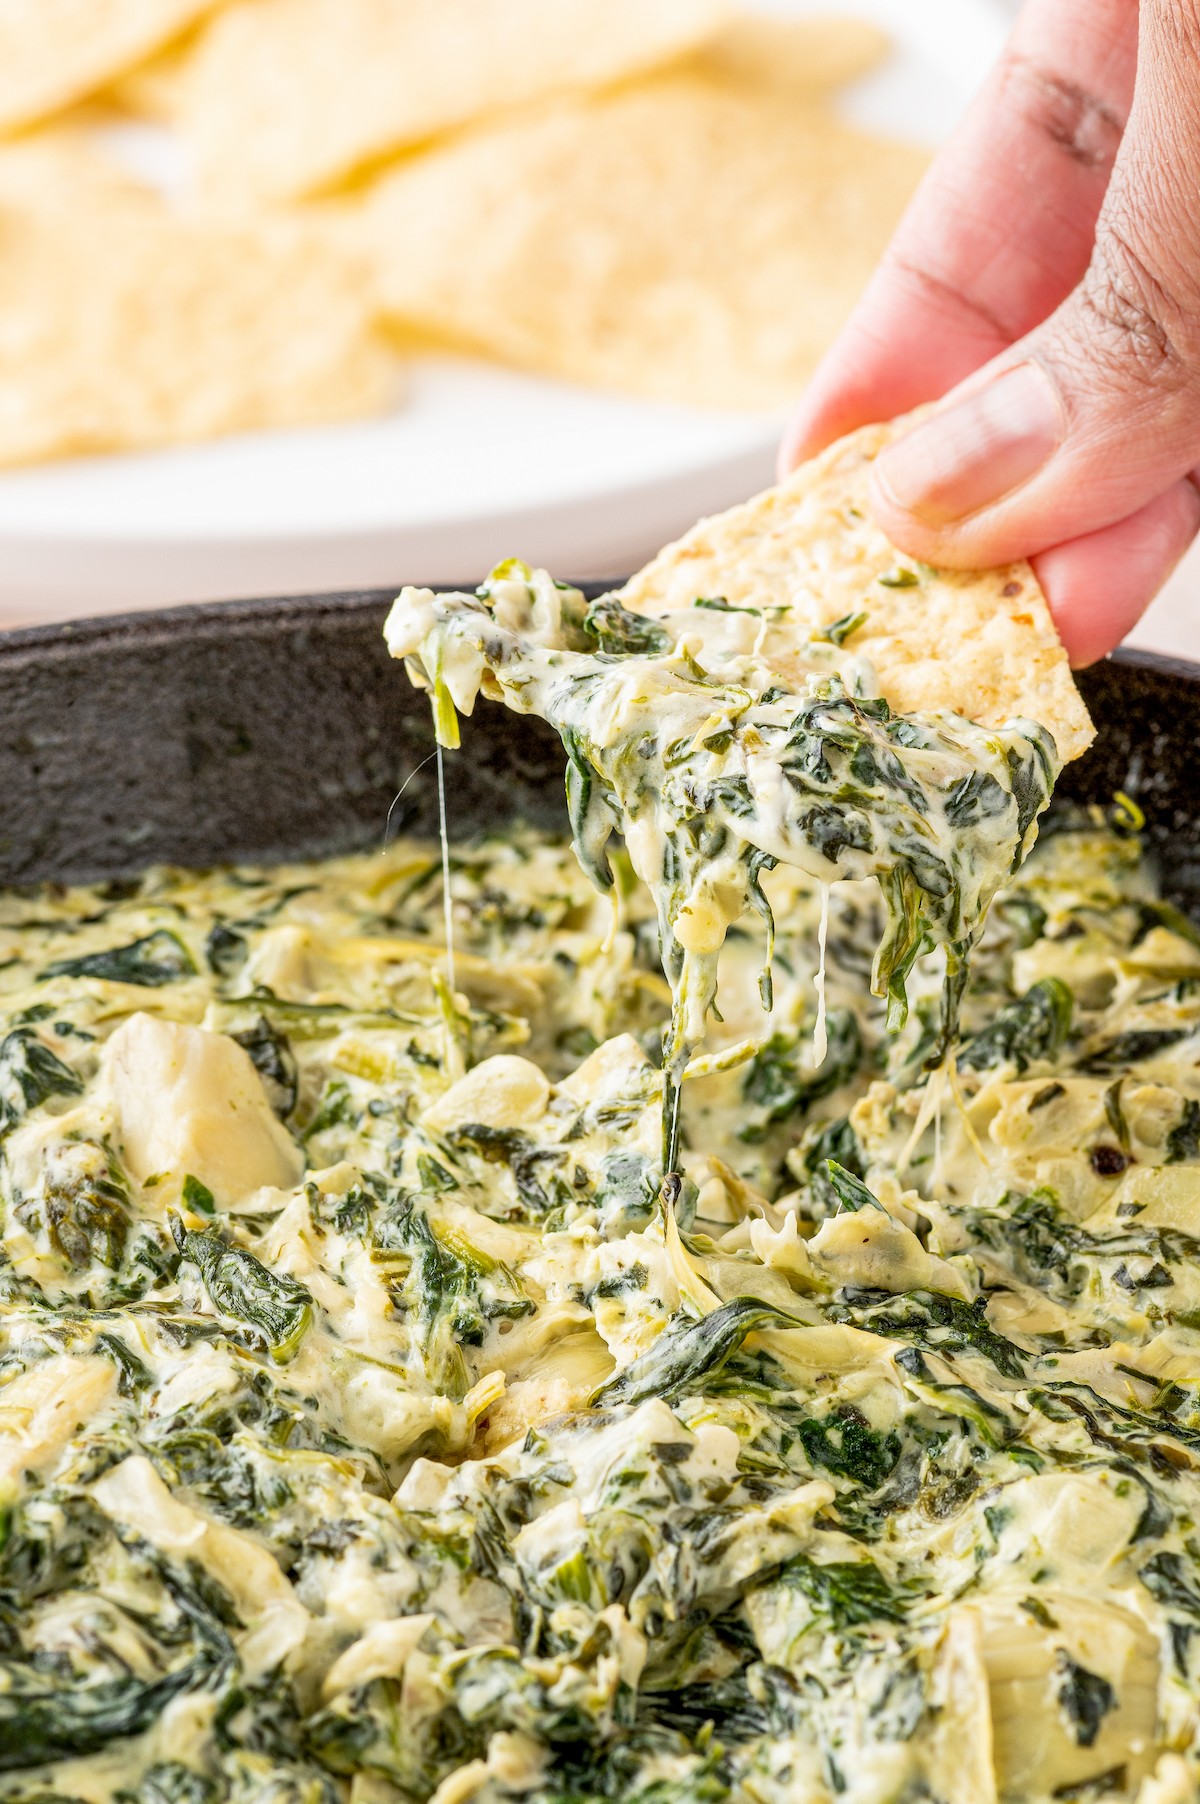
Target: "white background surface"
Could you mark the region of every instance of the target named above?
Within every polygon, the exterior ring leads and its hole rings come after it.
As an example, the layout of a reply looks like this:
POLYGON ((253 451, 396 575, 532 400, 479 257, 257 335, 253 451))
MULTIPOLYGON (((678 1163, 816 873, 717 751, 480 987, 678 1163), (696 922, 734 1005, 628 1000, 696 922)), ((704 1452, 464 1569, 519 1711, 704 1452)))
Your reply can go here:
MULTIPOLYGON (((700 515, 741 499, 770 480, 778 420, 636 402, 524 376, 472 360, 444 357, 413 363, 406 400, 391 417, 337 428, 261 435, 153 454, 78 460, 0 475, 0 625, 183 601, 419 581, 474 581, 490 563, 513 552, 572 576, 613 575, 632 568, 700 515)), ((898 45, 890 64, 845 95, 844 111, 863 125, 939 140, 950 130, 1003 43, 1011 0, 756 0, 765 9, 792 12, 846 11, 878 20, 898 45)), ((1142 625, 1139 642, 1200 652, 1200 563, 1191 564, 1142 625)), ((154 161, 155 143, 136 139, 127 148, 154 161)))

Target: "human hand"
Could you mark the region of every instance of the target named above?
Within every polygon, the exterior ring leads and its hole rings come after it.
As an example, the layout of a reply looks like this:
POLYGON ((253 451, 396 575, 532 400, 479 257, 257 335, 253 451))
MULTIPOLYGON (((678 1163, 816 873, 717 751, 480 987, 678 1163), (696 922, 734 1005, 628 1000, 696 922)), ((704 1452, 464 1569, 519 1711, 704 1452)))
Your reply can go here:
POLYGON ((954 567, 983 567, 1031 556, 1073 663, 1081 666, 1108 652, 1140 617, 1200 527, 1200 0, 1083 0, 1027 0, 1004 57, 958 131, 935 161, 859 305, 807 389, 780 454, 784 471, 854 427, 945 397, 937 411, 876 461, 872 499, 877 519, 898 546, 924 561, 954 567))

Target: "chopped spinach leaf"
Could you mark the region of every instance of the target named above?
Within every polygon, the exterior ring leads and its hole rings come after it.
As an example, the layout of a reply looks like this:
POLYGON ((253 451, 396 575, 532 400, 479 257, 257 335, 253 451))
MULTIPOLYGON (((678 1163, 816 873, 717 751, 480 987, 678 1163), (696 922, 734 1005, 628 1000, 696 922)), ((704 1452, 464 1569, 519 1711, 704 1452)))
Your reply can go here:
POLYGON ((1033 985, 1020 1000, 1004 1006, 990 1025, 968 1039, 958 1054, 959 1065, 982 1070, 1011 1062, 1021 1074, 1035 1061, 1052 1059, 1064 1045, 1071 1026, 1073 1003, 1071 991, 1059 979, 1047 978, 1033 985))
POLYGON ((860 1180, 864 1178, 866 1169, 861 1147, 848 1118, 843 1117, 825 1127, 805 1150, 804 1163, 814 1201, 825 1214, 835 1212, 841 1203, 830 1178, 828 1167, 831 1159, 860 1180))
POLYGON ((1167 1136, 1166 1149, 1166 1164, 1175 1164, 1200 1158, 1200 1101, 1190 1098, 1185 1101, 1182 1114, 1167 1136))
POLYGON ((202 1683, 214 1664, 207 1651, 155 1681, 145 1681, 131 1674, 97 1683, 56 1686, 31 1670, 8 1662, 0 1663, 7 1685, 0 1693, 0 1769, 10 1771, 98 1753, 114 1740, 138 1734, 157 1720, 171 1699, 202 1683))
POLYGON ((670 637, 664 628, 653 620, 625 609, 614 595, 606 595, 593 602, 588 609, 584 621, 585 631, 594 639, 601 653, 616 656, 659 656, 670 646, 670 637))
POLYGON ((150 987, 162 987, 196 975, 196 968, 190 954, 177 936, 165 929, 160 929, 125 946, 86 955, 54 961, 39 973, 38 982, 62 976, 77 977, 150 987))
POLYGON ((946 816, 955 827, 962 828, 976 824, 985 818, 1002 814, 1008 805, 1008 798, 998 782, 990 773, 976 771, 961 779, 952 789, 945 807, 946 816))
POLYGON ((96 1336, 96 1345, 112 1358, 118 1367, 120 1375, 118 1382, 122 1394, 133 1395, 152 1386, 154 1382, 154 1375, 144 1361, 133 1351, 119 1334, 103 1332, 96 1336))
POLYGON ((229 978, 235 976, 245 962, 249 948, 244 934, 221 920, 215 920, 205 939, 205 958, 211 970, 220 977, 229 978))
POLYGON ((558 1146, 540 1147, 518 1130, 497 1128, 469 1122, 454 1130, 448 1137, 448 1143, 455 1149, 470 1148, 487 1161, 506 1165, 512 1173, 518 1197, 531 1216, 544 1217, 556 1199, 549 1196, 539 1175, 564 1163, 564 1151, 558 1146))
POLYGON ((273 1272, 246 1250, 226 1243, 216 1231, 190 1231, 175 1217, 171 1226, 181 1258, 195 1264, 214 1309, 261 1335, 275 1360, 285 1361, 295 1354, 312 1320, 312 1295, 302 1284, 289 1277, 273 1272))
POLYGON ((534 1313, 536 1306, 507 1267, 452 1229, 435 1225, 418 1199, 398 1191, 379 1216, 373 1232, 373 1244, 378 1254, 404 1254, 408 1267, 394 1287, 395 1300, 407 1318, 431 1378, 459 1397, 467 1387, 462 1347, 483 1345, 493 1322, 512 1321, 534 1313))
POLYGON ((819 1563, 800 1553, 781 1569, 780 1582, 803 1593, 813 1605, 815 1613, 826 1618, 835 1630, 843 1630, 874 1621, 902 1622, 905 1614, 903 1604, 872 1560, 819 1563))
POLYGON ((824 1417, 811 1416, 798 1423, 798 1435, 807 1456, 812 1463, 854 1481, 869 1490, 876 1490, 890 1476, 899 1461, 902 1449, 899 1437, 893 1430, 883 1433, 872 1428, 861 1411, 851 1404, 838 1406, 824 1417))
POLYGON ((84 1087, 78 1075, 45 1044, 30 1027, 19 1027, 10 1032, 0 1043, 0 1132, 11 1127, 29 1110, 42 1104, 55 1095, 79 1095, 84 1087))
POLYGON ((761 1121, 747 1123, 738 1133, 743 1141, 761 1140, 767 1127, 798 1116, 802 1119, 812 1105, 850 1081, 857 1074, 864 1052, 859 1024, 851 1009, 830 1009, 827 1020, 828 1049, 825 1061, 815 1069, 805 1069, 804 1060, 811 1049, 810 1039, 797 1033, 772 1035, 755 1053, 743 1082, 743 1097, 763 1112, 761 1121))
POLYGON ((192 1212, 210 1216, 216 1213, 216 1200, 211 1189, 190 1173, 185 1175, 181 1189, 181 1197, 184 1204, 192 1212))
POLYGON ((869 616, 866 611, 859 610, 848 613, 826 626, 815 631, 812 636, 816 640, 830 643, 840 647, 867 622, 869 616))
POLYGON ((1164 1551, 1155 1555, 1140 1568, 1139 1577, 1156 1601, 1166 1609, 1174 1611, 1200 1623, 1200 1588, 1193 1577, 1189 1577, 1188 1569, 1181 1555, 1174 1552, 1164 1551))
POLYGON ((1059 1704, 1070 1725, 1073 1738, 1080 1747, 1092 1747, 1098 1737, 1104 1716, 1116 1708, 1117 1698, 1113 1687, 1108 1681, 1074 1661, 1066 1650, 1059 1648, 1056 1655, 1056 1664, 1059 1677, 1057 1696, 1059 1704))
POLYGON ((1132 1030, 1113 1037, 1080 1061, 1079 1071, 1091 1075, 1106 1075, 1149 1059, 1190 1037, 1193 1030, 1189 1028, 1132 1030))
POLYGON ((699 1389, 705 1379, 716 1374, 752 1331, 766 1327, 784 1328, 801 1326, 796 1318, 751 1296, 738 1296, 726 1302, 705 1317, 668 1326, 649 1349, 594 1393, 591 1404, 599 1407, 638 1403, 650 1397, 672 1397, 699 1389))
POLYGON ((286 1035, 274 1026, 265 1015, 260 1014, 251 1027, 235 1033, 231 1036, 247 1053, 262 1079, 275 1112, 285 1119, 295 1107, 298 1091, 298 1075, 296 1062, 286 1035))
POLYGON ((839 1164, 835 1159, 830 1158, 825 1162, 830 1184, 843 1212, 855 1213, 865 1208, 882 1210, 882 1205, 859 1177, 839 1164))
POLYGON ((696 597, 691 604, 695 608, 727 613, 743 614, 761 618, 761 610, 753 607, 736 606, 730 603, 722 596, 696 597))
POLYGON ((31 1228, 43 1227, 52 1250, 67 1268, 82 1272, 94 1262, 114 1271, 122 1265, 130 1228, 127 1191, 116 1178, 86 1170, 70 1175, 48 1177, 41 1197, 30 1197, 17 1205, 16 1215, 31 1228))
POLYGON ((987 1359, 1005 1377, 1017 1380, 1025 1378, 1027 1353, 992 1328, 986 1317, 987 1296, 979 1296, 973 1303, 931 1292, 913 1292, 879 1301, 872 1292, 863 1300, 844 1298, 841 1309, 863 1329, 891 1337, 906 1338, 927 1349, 942 1352, 974 1351, 987 1359))

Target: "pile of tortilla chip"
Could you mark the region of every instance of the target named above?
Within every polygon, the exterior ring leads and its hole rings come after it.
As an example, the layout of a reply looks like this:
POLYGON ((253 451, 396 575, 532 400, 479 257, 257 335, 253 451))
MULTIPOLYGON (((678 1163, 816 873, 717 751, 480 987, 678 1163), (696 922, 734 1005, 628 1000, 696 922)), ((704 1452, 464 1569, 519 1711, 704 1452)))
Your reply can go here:
POLYGON ((370 415, 398 404, 407 348, 440 343, 574 382, 691 405, 779 410, 803 383, 864 284, 923 168, 922 152, 845 126, 829 104, 837 89, 877 64, 887 47, 874 28, 842 18, 792 20, 732 12, 727 0, 0 0, 0 464, 370 415), (150 135, 179 175, 167 190, 132 173, 128 147, 150 135))

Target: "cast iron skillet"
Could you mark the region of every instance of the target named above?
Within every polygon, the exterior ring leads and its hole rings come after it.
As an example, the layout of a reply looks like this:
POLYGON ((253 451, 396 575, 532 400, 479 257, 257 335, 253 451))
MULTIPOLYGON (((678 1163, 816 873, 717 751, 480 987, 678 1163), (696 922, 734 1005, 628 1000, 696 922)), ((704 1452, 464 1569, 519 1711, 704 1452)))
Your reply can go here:
MULTIPOLYGON (((0 884, 118 878, 160 861, 192 865, 319 856, 380 843, 392 798, 433 749, 428 705, 386 653, 381 636, 390 590, 194 606, 0 634, 0 884)), ((1076 801, 1106 801, 1123 789, 1145 809, 1168 897, 1200 918, 1200 667, 1147 654, 1124 654, 1081 674, 1080 684, 1100 730, 1096 747, 1064 774, 1059 793, 1076 801)), ((540 722, 483 702, 464 729, 464 751, 448 755, 448 799, 453 831, 459 836, 518 817, 546 826, 564 827, 563 755, 555 733, 540 722)), ((432 765, 416 774, 392 812, 394 830, 436 831, 436 790, 432 765)))

